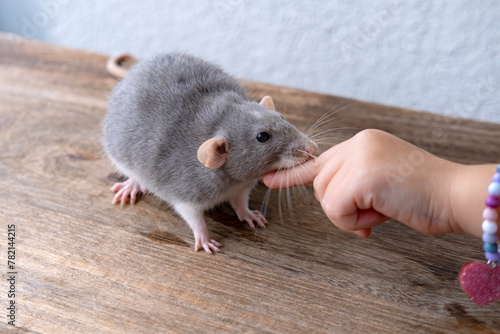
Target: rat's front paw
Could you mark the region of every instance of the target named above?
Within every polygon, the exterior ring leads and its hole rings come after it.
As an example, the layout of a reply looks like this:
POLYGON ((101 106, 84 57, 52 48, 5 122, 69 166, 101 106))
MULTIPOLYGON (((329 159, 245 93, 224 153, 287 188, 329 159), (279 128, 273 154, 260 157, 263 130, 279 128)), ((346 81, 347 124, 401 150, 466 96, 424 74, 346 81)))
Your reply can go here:
POLYGON ((121 205, 125 204, 130 197, 130 203, 133 204, 136 202, 137 196, 141 193, 146 194, 147 190, 141 186, 138 182, 134 180, 129 178, 129 179, 123 182, 115 183, 111 190, 116 193, 113 199, 112 204, 114 204, 120 201, 121 205))
POLYGON ((195 234, 195 251, 197 251, 202 247, 207 253, 212 254, 212 250, 214 252, 220 252, 219 248, 217 247, 222 247, 222 245, 216 241, 212 239, 210 239, 208 235, 204 235, 200 234, 199 235, 195 234))
POLYGON ((247 209, 245 212, 241 213, 237 212, 238 217, 240 221, 245 221, 249 224, 251 228, 255 228, 254 222, 258 224, 258 226, 264 228, 267 221, 260 211, 256 210, 252 211, 247 209))

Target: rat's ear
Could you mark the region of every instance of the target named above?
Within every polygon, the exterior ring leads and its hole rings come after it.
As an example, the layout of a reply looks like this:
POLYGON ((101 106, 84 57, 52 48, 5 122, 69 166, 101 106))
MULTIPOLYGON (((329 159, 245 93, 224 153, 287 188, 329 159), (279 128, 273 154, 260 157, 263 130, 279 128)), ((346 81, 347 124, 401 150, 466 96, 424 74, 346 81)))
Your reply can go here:
POLYGON ((228 153, 227 149, 226 140, 222 138, 211 138, 203 143, 198 150, 197 156, 199 161, 205 166, 212 169, 216 169, 220 167, 225 164, 228 153))
POLYGON ((276 110, 274 104, 274 103, 271 97, 270 96, 266 96, 264 97, 263 97, 259 104, 263 106, 272 111, 274 111, 276 110))

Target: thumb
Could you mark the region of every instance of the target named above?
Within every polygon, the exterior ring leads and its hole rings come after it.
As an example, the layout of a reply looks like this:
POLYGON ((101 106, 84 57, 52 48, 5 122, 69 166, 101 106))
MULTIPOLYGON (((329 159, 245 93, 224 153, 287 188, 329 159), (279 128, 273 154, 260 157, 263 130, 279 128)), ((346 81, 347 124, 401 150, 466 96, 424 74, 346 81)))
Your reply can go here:
POLYGON ((311 184, 320 170, 320 166, 319 159, 314 158, 300 165, 293 167, 289 169, 280 170, 265 175, 263 179, 264 184, 270 188, 275 189, 288 188, 300 185, 311 184))

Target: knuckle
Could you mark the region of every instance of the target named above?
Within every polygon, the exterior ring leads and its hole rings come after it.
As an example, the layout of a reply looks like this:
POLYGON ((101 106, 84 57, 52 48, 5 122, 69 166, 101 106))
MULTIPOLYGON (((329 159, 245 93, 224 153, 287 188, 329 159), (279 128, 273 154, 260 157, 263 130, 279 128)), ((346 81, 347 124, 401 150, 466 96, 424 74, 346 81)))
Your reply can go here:
POLYGON ((323 210, 328 218, 334 223, 338 220, 337 211, 332 203, 323 200, 321 203, 323 210))
POLYGON ((359 140, 367 142, 371 142, 375 139, 381 138, 380 137, 382 133, 380 130, 370 129, 366 129, 357 133, 355 137, 359 140))

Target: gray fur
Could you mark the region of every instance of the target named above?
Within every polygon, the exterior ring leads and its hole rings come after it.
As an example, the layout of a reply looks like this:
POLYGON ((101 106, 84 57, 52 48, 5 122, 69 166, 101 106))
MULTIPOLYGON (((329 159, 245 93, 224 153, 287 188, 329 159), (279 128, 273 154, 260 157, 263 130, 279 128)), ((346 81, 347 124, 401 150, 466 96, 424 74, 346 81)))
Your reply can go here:
POLYGON ((123 80, 113 89, 109 102, 109 109, 104 122, 104 146, 108 155, 118 168, 128 176, 133 177, 144 187, 165 201, 172 203, 178 202, 191 203, 196 207, 206 209, 226 200, 229 193, 240 186, 253 187, 258 178, 279 167, 284 158, 304 158, 296 149, 305 150, 310 140, 292 125, 284 120, 279 113, 269 110, 255 102, 247 100, 244 91, 237 82, 219 68, 200 59, 185 54, 164 54, 141 62, 134 66, 123 80), (218 169, 207 168, 197 160, 197 150, 204 142, 213 137, 221 137, 227 140, 228 157, 226 163, 218 169), (257 134, 263 131, 270 133, 273 138, 262 144, 256 140, 257 134))

